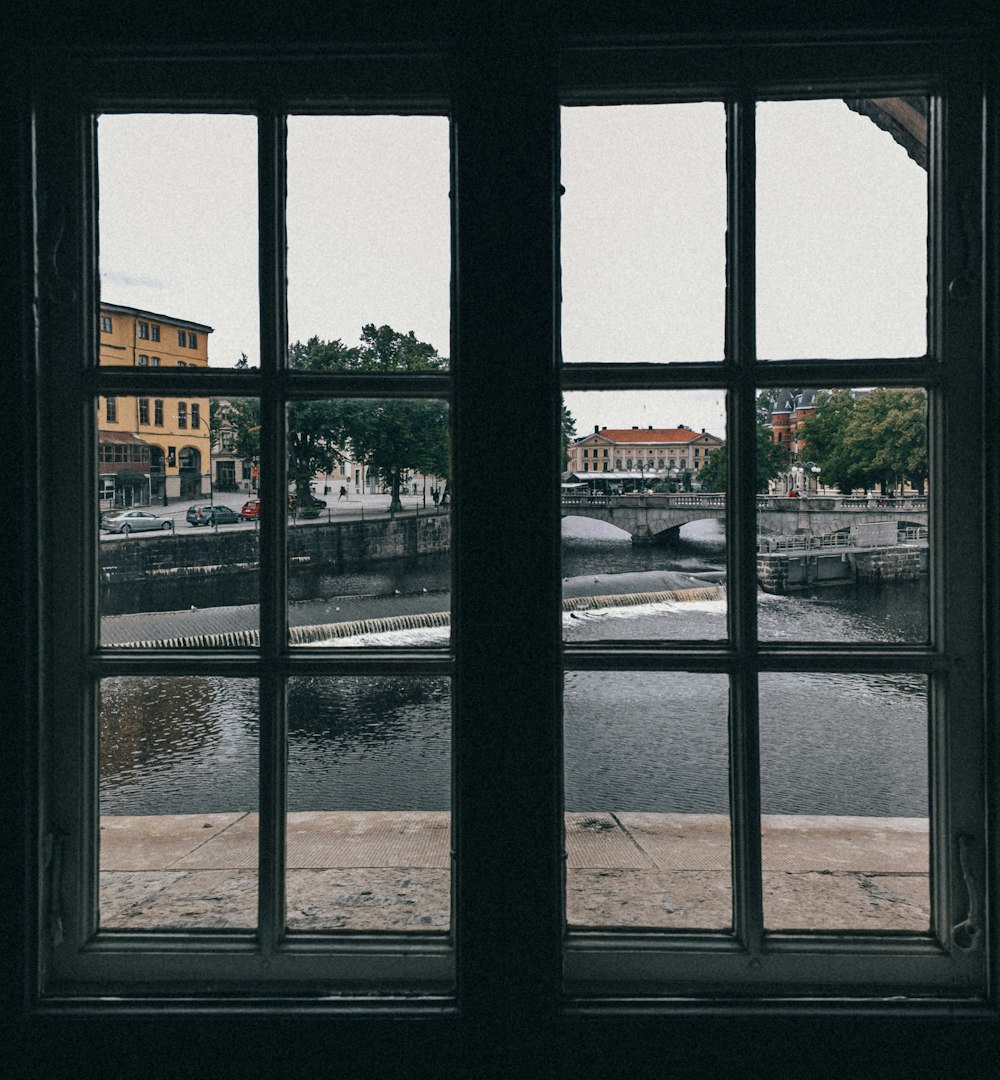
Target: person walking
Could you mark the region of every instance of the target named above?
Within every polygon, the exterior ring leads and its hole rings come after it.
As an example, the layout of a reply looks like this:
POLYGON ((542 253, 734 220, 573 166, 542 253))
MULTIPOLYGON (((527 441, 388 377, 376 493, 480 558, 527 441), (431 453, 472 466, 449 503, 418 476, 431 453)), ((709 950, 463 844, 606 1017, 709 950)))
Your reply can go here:
POLYGON ((348 494, 346 486, 341 485, 338 496, 338 502, 340 499, 347 498, 348 494))

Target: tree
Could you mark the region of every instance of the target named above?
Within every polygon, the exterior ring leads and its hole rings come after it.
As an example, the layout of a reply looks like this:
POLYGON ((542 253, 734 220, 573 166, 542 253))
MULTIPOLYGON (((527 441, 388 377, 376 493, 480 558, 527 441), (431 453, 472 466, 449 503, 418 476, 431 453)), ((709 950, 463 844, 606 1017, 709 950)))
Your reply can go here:
MULTIPOLYGON (((336 463, 349 456, 371 469, 392 490, 391 509, 401 509, 399 491, 408 469, 447 478, 449 470, 448 409, 443 401, 396 398, 385 399, 327 398, 290 401, 288 408, 288 476, 301 506, 308 499, 310 482, 318 472, 331 473, 336 463)), ((297 341, 289 347, 288 362, 293 370, 320 372, 334 371, 379 374, 446 370, 447 362, 432 345, 417 340, 413 332, 400 333, 387 326, 364 325, 359 346, 347 346, 338 339, 326 341, 314 336, 305 342, 297 341)), ((213 432, 220 431, 227 420, 233 432, 234 450, 239 456, 257 463, 260 452, 260 402, 248 399, 222 403, 212 416, 213 432)))
MULTIPOLYGON (((788 457, 786 449, 782 446, 772 443, 767 428, 758 422, 756 432, 755 456, 756 460, 756 492, 766 492, 770 481, 787 467, 788 457)), ((713 450, 697 476, 702 488, 707 491, 722 492, 727 491, 728 452, 727 446, 723 445, 713 450)))
POLYGON ((576 433, 576 423, 571 413, 563 400, 561 407, 561 433, 563 470, 568 469, 569 465, 569 445, 576 433))
MULTIPOLYGON (((449 470, 448 416, 446 404, 436 400, 352 398, 292 403, 289 408, 289 473, 301 501, 308 493, 309 480, 318 471, 328 472, 347 453, 378 476, 391 490, 390 510, 401 510, 400 487, 409 469, 447 478, 449 470)), ((358 347, 346 347, 338 340, 326 342, 316 337, 291 345, 288 358, 291 368, 313 371, 338 371, 376 374, 445 371, 447 362, 432 345, 418 340, 413 332, 401 333, 386 325, 365 324, 358 347)))
POLYGON ((921 491, 928 472, 926 437, 927 415, 925 395, 921 390, 877 388, 859 399, 846 389, 817 395, 816 414, 801 425, 800 435, 804 442, 803 455, 815 460, 822 470, 824 480, 837 486, 843 493, 880 484, 883 489, 893 488, 905 478, 921 491))

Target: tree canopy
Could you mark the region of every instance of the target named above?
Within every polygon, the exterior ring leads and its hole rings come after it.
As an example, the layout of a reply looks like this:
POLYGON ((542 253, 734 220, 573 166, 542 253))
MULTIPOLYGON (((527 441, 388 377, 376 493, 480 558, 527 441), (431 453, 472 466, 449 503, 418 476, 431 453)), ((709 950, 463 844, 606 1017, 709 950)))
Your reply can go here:
MULTIPOLYGON (((768 430, 758 421, 756 432, 756 492, 767 492, 769 481, 778 475, 787 467, 788 459, 787 451, 783 446, 772 444, 768 430)), ((724 445, 713 450, 708 459, 699 472, 698 478, 703 490, 717 492, 727 491, 728 447, 724 445)))
MULTIPOLYGON (((449 469, 448 411, 445 402, 431 399, 399 398, 327 398, 291 401, 288 407, 288 474, 301 504, 309 494, 309 483, 317 473, 333 472, 335 464, 348 458, 366 465, 391 491, 391 508, 400 509, 399 490, 409 470, 447 478, 449 469)), ((297 341, 289 347, 288 360, 290 368, 301 371, 388 374, 447 370, 448 361, 430 344, 419 341, 413 332, 401 333, 386 326, 364 325, 358 346, 347 346, 338 339, 326 341, 314 336, 305 342, 297 341)), ((258 401, 246 399, 223 403, 212 421, 220 430, 227 420, 234 439, 234 451, 243 458, 258 462, 260 450, 260 410, 258 401)))
POLYGON ((860 397, 845 389, 817 395, 816 414, 802 423, 799 433, 805 444, 801 455, 814 460, 821 468, 825 482, 836 485, 843 493, 881 485, 883 490, 893 489, 905 480, 921 491, 928 474, 927 439, 927 404, 924 392, 917 389, 880 387, 860 397))

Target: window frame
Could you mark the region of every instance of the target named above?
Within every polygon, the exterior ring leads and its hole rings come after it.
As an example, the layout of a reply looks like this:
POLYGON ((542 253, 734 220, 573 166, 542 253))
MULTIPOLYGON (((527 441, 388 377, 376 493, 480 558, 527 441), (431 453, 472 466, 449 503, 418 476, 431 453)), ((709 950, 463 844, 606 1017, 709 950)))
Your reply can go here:
MULTIPOLYGON (((357 941, 339 951, 347 960, 345 970, 368 970, 363 978, 338 984, 345 992, 335 1001, 325 1001, 324 1008, 373 1009, 388 1006, 398 1012, 451 1009, 457 1000, 474 1013, 485 1014, 489 998, 519 996, 520 1004, 509 1008, 519 1015, 536 1007, 549 1016, 554 1004, 571 1014, 596 1009, 627 1011, 636 1006, 621 999, 622 985, 602 974, 616 949, 615 963, 622 959, 619 943, 608 949, 600 942, 570 942, 566 957, 575 988, 565 994, 562 983, 562 929, 561 806, 558 799, 559 732, 558 711, 561 689, 549 662, 565 655, 570 663, 591 664, 596 657, 561 649, 558 610, 558 579, 553 583, 551 569, 558 561, 558 468, 552 467, 531 495, 532 520, 525 538, 497 556, 497 573, 477 582, 468 559, 460 558, 456 567, 455 618, 455 716, 472 703, 483 706, 481 717, 513 719, 513 725, 500 733, 497 724, 474 728, 469 720, 456 731, 456 845, 458 861, 454 935, 458 959, 458 991, 454 997, 433 990, 405 1003, 396 998, 365 1006, 360 994, 385 980, 393 960, 384 961, 381 941, 357 941), (506 662, 525 665, 503 675, 490 671, 496 657, 484 657, 472 639, 474 629, 482 627, 482 603, 504 604, 504 571, 519 571, 538 589, 535 611, 542 613, 538 626, 528 626, 516 641, 497 644, 506 662), (535 834, 516 846, 493 818, 513 789, 520 807, 539 826, 535 834), (533 724, 527 716, 511 717, 510 702, 490 701, 499 689, 512 693, 514 702, 541 701, 545 723, 533 724), (494 897, 477 897, 475 887, 494 880, 494 865, 498 857, 514 876, 523 870, 525 877, 500 884, 494 897), (579 971, 585 953, 596 959, 595 976, 583 975, 597 987, 596 993, 581 993, 580 975, 572 975, 574 963, 579 971), (488 971, 499 950, 505 960, 488 971), (516 942, 511 931, 523 934, 516 942)), ((554 466, 559 456, 557 413, 559 374, 556 362, 556 288, 551 246, 557 231, 554 86, 547 72, 522 74, 531 92, 499 104, 498 89, 510 84, 498 61, 486 65, 486 78, 481 80, 483 55, 476 55, 459 73, 452 114, 456 117, 455 170, 459 194, 454 211, 462 244, 456 256, 456 296, 452 356, 461 356, 452 379, 456 409, 453 446, 458 466, 455 528, 456 544, 468 543, 470 552, 504 520, 500 511, 473 483, 477 449, 484 430, 499 435, 495 419, 527 416, 530 430, 539 431, 539 459, 554 466), (523 319, 526 312, 532 314, 541 342, 530 342, 520 356, 497 358, 494 343, 501 329, 523 319), (504 163, 495 162, 493 129, 498 113, 524 133, 523 145, 504 163), (488 269, 492 251, 526 269, 505 295, 499 297, 488 269), (495 380, 496 394, 487 405, 481 388, 484 377, 495 380), (484 201, 492 198, 505 212, 493 215, 485 209, 484 201), (489 121, 477 115, 486 102, 489 121), (509 187, 509 197, 500 199, 505 182, 509 187), (514 206, 524 220, 515 220, 514 206)), ((61 255, 60 272, 79 285, 78 301, 60 306, 45 302, 40 340, 43 355, 52 358, 66 341, 82 345, 91 365, 83 370, 70 369, 72 377, 46 408, 46 419, 66 422, 67 429, 89 439, 93 417, 80 419, 78 405, 104 387, 134 394, 139 382, 128 370, 95 372, 92 314, 94 309, 93 274, 86 273, 93 242, 94 222, 88 217, 92 165, 87 132, 79 117, 112 104, 123 108, 128 87, 107 88, 108 66, 97 89, 87 86, 83 95, 57 78, 43 96, 53 95, 40 109, 39 177, 43 188, 54 190, 69 212, 69 256, 61 255), (68 121, 63 107, 66 100, 85 102, 86 107, 68 121), (69 167, 61 174, 54 167, 59 164, 69 167)), ((51 964, 47 946, 35 945, 34 999, 51 1008, 105 1007, 100 1000, 110 987, 124 995, 124 1008, 136 1006, 129 996, 139 984, 147 996, 158 997, 149 987, 148 939, 136 940, 136 949, 107 948, 101 943, 89 944, 62 967, 51 964), (43 955, 49 960, 45 981, 40 974, 43 955)), ((261 373, 248 382, 245 375, 220 376, 209 381, 187 372, 161 371, 162 385, 170 392, 220 392, 246 395, 259 386, 274 426, 266 451, 274 465, 280 464, 282 424, 278 393, 287 374, 281 371, 282 307, 275 252, 281 241, 280 234, 262 236, 262 281, 271 293, 262 297, 262 312, 271 312, 262 329, 263 356, 261 373)), ((204 938, 189 949, 183 941, 156 958, 166 980, 198 997, 186 1007, 199 1009, 224 1003, 235 985, 252 985, 271 1008, 299 1008, 301 1003, 277 1000, 260 974, 246 975, 248 948, 230 938, 204 938), (196 956, 211 957, 217 992, 206 992, 202 978, 187 982, 196 956)), ((739 967, 727 950, 709 941, 682 944, 687 956, 668 955, 683 985, 707 968, 715 968, 715 999, 664 991, 663 975, 643 966, 651 954, 662 967, 663 956, 677 951, 637 938, 624 952, 637 953, 628 988, 644 985, 637 973, 647 970, 654 993, 647 994, 643 1007, 671 1009, 744 1007, 738 998, 746 983, 733 974, 739 967)), ((805 1002, 806 988, 817 989, 807 972, 815 967, 817 953, 836 968, 838 958, 833 950, 813 949, 807 962, 798 962, 803 951, 793 942, 788 954, 793 977, 762 992, 756 1006, 786 1012, 798 1006, 814 1010, 816 1004, 805 1002)), ((709 370, 690 365, 682 378, 674 370, 663 373, 619 371, 614 375, 578 367, 571 381, 574 388, 600 388, 617 385, 618 380, 640 378, 654 386, 699 385, 719 377, 716 364, 709 370)), ((234 110, 261 104, 209 79, 209 93, 202 73, 189 100, 167 97, 160 84, 145 97, 135 88, 128 99, 130 106, 193 107, 192 100, 225 102, 234 110)), ((277 957, 271 978, 278 983, 286 979, 317 994, 330 983, 330 950, 322 943, 296 957, 295 973, 277 957)), ((981 690, 982 641, 977 628, 974 645, 943 661, 900 649, 900 664, 925 663, 936 671, 972 670, 971 684, 981 690)), ((993 989, 977 979, 978 992, 945 1000, 940 993, 927 993, 927 985, 939 992, 942 984, 936 975, 924 985, 917 979, 916 1008, 941 1000, 943 1008, 971 1013, 984 1008, 993 989)), ((280 197, 282 180, 276 165, 277 126, 274 122, 262 143, 260 188, 275 206, 280 197)), ((147 658, 139 657, 136 662, 106 663, 80 647, 80 660, 69 665, 71 677, 79 675, 81 686, 98 664, 101 671, 141 672, 147 658)), ((732 414, 734 429, 729 433, 736 473, 751 460, 745 399, 732 414)), ((666 69, 674 72, 671 81, 693 86, 715 62, 707 54, 694 66, 687 55, 670 52, 666 69)), ((48 568, 54 582, 83 581, 83 601, 93 590, 93 572, 86 559, 73 556, 62 570, 48 568)), ((879 984, 877 970, 869 974, 877 993, 867 998, 852 998, 847 1007, 859 1011, 880 1006, 890 984, 879 984)), ((648 56, 640 57, 637 77, 650 87, 662 83, 663 55, 653 65, 648 56)), ((74 547, 80 553, 92 552, 94 509, 83 514, 74 547)), ((78 760, 92 764, 92 750, 78 731, 75 745, 55 750, 64 762, 78 753, 78 760)), ((897 956, 908 962, 915 951, 906 945, 877 954, 866 945, 874 966, 891 964, 897 956)), ((43 911, 58 911, 60 887, 50 876, 43 884, 43 911)), ((949 453, 949 466, 960 469, 977 459, 976 439, 969 439, 966 453, 949 453)), ((951 394, 960 378, 948 372, 922 370, 927 385, 947 384, 951 394)), ((240 673, 255 669, 239 658, 208 659, 217 669, 240 673)), ((265 494, 279 501, 280 466, 265 474, 265 494)), ((71 627, 70 646, 85 644, 93 638, 93 626, 71 627)), ((275 524, 263 526, 267 544, 281 546, 281 528, 275 515, 275 524)), ((838 986, 854 980, 858 973, 855 960, 840 966, 838 986)), ((652 650, 648 656, 627 658, 657 671, 664 659, 652 650)), ((600 94, 616 96, 634 89, 607 88, 615 81, 605 68, 600 94)), ((948 206, 948 229, 958 236, 962 210, 948 206)), ((83 452, 77 472, 93 476, 93 450, 83 452)), ((761 649, 761 670, 780 669, 781 661, 761 649)), ((913 377, 913 365, 884 370, 888 378, 913 377)), ((337 662, 335 669, 347 673, 364 667, 348 658, 337 662)), ((967 254, 949 248, 944 262, 968 262, 967 254)), ((945 167, 970 160, 968 147, 943 163, 945 167)), ((184 657, 177 669, 197 669, 203 657, 184 657)), ((62 796, 66 800, 86 800, 86 793, 78 785, 62 796)), ((967 315, 959 317, 961 336, 975 335, 967 315)), ((846 365, 839 370, 845 380, 854 381, 861 372, 846 365)), ((73 898, 85 911, 95 898, 76 892, 73 898)), ((833 657, 805 649, 808 658, 833 663, 833 657)), ((995 449, 980 424, 979 447, 995 449)), ((45 833, 56 850, 60 849, 59 829, 45 833)), ((596 656, 597 663, 619 663, 611 649, 608 656, 596 656)), ((733 511, 736 526, 746 518, 746 507, 733 511)), ((948 494, 945 511, 960 504, 956 494, 948 494)), ((985 801, 979 798, 980 826, 986 821, 985 801)), ((93 709, 93 701, 76 700, 81 710, 93 709)), ((976 865, 980 881, 985 882, 985 862, 976 865)), ((52 924, 38 915, 46 934, 54 931, 52 924)), ((64 849, 62 870, 73 869, 64 849)), ((51 823, 51 809, 45 805, 41 817, 51 823)), ((281 629, 281 612, 271 612, 277 627, 281 629)), ((320 380, 309 383, 310 391, 326 385, 320 380)), ((664 90, 643 92, 659 100, 664 90)), ((867 363, 862 370, 868 376, 877 365, 867 363)), ((801 73, 805 65, 799 58, 792 66, 801 73)), ((296 76, 287 68, 284 76, 293 84, 296 76)), ((943 539, 941 521, 937 521, 937 540, 943 539)), ((935 417, 939 426, 955 417, 935 417)), ((43 463, 54 474, 51 455, 43 463)), ((265 693, 277 694, 271 679, 265 693)), ((356 384, 357 393, 368 387, 362 380, 356 384)), ((740 307, 731 301, 731 311, 738 316, 740 307)), ((938 276, 948 271, 942 266, 933 268, 938 276)), ((584 87, 573 92, 598 95, 584 87)), ((402 658, 415 671, 421 665, 402 658)), ((754 386, 743 386, 744 400, 754 386)), ((329 93, 328 75, 320 82, 329 93)), ((585 60, 589 66, 595 59, 592 51, 585 60)), ((897 990, 901 984, 897 977, 890 985, 897 990)), ((973 598, 974 607, 981 605, 981 596, 973 598)), ((427 668, 438 672, 435 659, 427 668)), ((436 382, 431 392, 444 392, 436 382)), ((595 70, 606 59, 598 56, 595 70)), ((261 112, 275 106, 269 100, 261 112)), ((163 669, 148 663, 149 671, 163 669)))

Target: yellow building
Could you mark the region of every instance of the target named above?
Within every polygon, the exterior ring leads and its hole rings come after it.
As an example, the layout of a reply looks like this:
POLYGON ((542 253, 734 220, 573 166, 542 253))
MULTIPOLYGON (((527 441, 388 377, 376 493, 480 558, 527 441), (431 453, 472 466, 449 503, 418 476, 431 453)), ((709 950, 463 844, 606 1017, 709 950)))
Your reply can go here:
MULTIPOLYGON (((191 397, 181 399, 157 396, 155 389, 149 396, 100 398, 98 402, 99 462, 99 500, 102 508, 165 502, 170 499, 196 499, 211 492, 210 399, 191 397)), ((207 367, 209 326, 136 308, 102 303, 99 310, 99 361, 102 366, 157 367, 207 367)))

